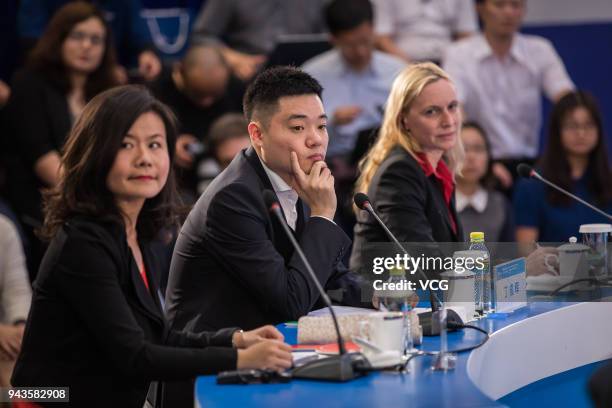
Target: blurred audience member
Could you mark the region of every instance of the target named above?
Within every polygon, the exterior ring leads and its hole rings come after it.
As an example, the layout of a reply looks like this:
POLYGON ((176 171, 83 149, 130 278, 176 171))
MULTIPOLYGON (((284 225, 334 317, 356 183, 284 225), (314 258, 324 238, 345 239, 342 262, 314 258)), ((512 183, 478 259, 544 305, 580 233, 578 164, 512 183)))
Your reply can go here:
POLYGON ((35 275, 42 252, 40 242, 33 236, 33 229, 40 226, 42 220, 40 188, 56 186, 60 173, 59 152, 72 125, 88 101, 99 92, 116 85, 114 70, 115 59, 108 29, 100 11, 88 3, 76 2, 63 6, 51 20, 47 29, 30 55, 26 68, 16 74, 12 84, 12 94, 6 108, 7 134, 11 135, 8 141, 7 168, 10 175, 7 179, 7 195, 25 230, 31 249, 29 267, 31 276, 35 275))
POLYGON ((216 120, 211 127, 208 138, 209 149, 210 157, 202 161, 198 167, 198 194, 202 194, 214 177, 227 167, 237 154, 244 149, 250 147, 250 138, 247 128, 248 124, 242 114, 238 113, 228 113, 216 120))
POLYGON ((469 241, 469 233, 475 231, 481 231, 485 233, 486 240, 490 242, 509 242, 514 241, 514 225, 512 208, 504 195, 492 189, 496 183, 495 178, 492 173, 492 163, 490 159, 490 148, 488 140, 482 128, 474 122, 468 122, 463 125, 461 135, 465 152, 465 159, 461 173, 457 178, 456 191, 456 203, 458 215, 465 233, 465 240, 469 241))
POLYGON ((329 0, 259 0, 255 3, 251 0, 206 0, 194 25, 193 38, 195 42, 207 41, 222 42, 222 52, 235 74, 243 80, 250 80, 266 60, 266 56, 273 50, 279 37, 286 34, 304 34, 321 33, 325 31, 321 11, 323 7, 329 0))
POLYGON ((23 334, 24 324, 27 318, 31 300, 31 290, 21 241, 15 225, 5 215, 0 215, 0 387, 6 387, 10 385, 10 378, 14 364, 21 347, 21 341, 23 334))
POLYGON ((446 48, 452 41, 463 38, 473 34, 477 31, 477 19, 473 0, 373 0, 375 8, 375 29, 377 36, 377 45, 381 50, 395 55, 407 61, 431 61, 440 62, 446 48))
POLYGON ((478 122, 484 129, 491 143, 492 156, 495 161, 493 171, 505 189, 511 188, 517 164, 521 162, 534 162, 538 154, 539 136, 541 125, 541 90, 553 103, 574 87, 559 56, 550 42, 543 38, 519 33, 526 7, 526 0, 477 0, 477 9, 483 24, 483 33, 457 42, 449 46, 443 63, 444 67, 454 79, 466 118, 478 122))
POLYGON ((195 202, 197 180, 195 159, 208 147, 207 136, 212 123, 224 114, 230 112, 242 112, 241 102, 245 84, 232 75, 218 47, 213 45, 194 45, 187 52, 181 61, 175 63, 171 71, 150 85, 153 93, 173 110, 179 121, 180 134, 176 148, 179 185, 187 201, 195 202))
MULTIPOLYGON (((551 112, 547 147, 538 165, 538 171, 544 177, 586 201, 598 206, 608 213, 612 213, 612 172, 608 160, 601 114, 596 102, 591 95, 583 91, 576 91, 562 97, 551 112)), ((515 190, 514 203, 517 224, 516 239, 520 242, 540 241, 545 242, 559 242, 566 241, 572 236, 579 236, 579 225, 590 223, 609 223, 607 219, 585 206, 558 192, 535 179, 520 180, 515 190)))
MULTIPOLYGON (((118 66, 117 73, 120 77, 122 83, 127 82, 127 67, 138 66, 138 73, 146 80, 153 80, 161 72, 161 62, 157 55, 153 52, 151 43, 145 23, 140 14, 142 8, 140 0, 91 0, 87 2, 100 8, 112 32, 115 46, 118 51, 119 62, 124 66, 118 66)), ((19 32, 24 48, 28 50, 43 33, 51 17, 63 6, 74 0, 21 0, 18 15, 18 24, 19 32)))
POLYGON ((334 48, 306 62, 302 68, 318 80, 324 88, 322 98, 326 112, 330 117, 328 124, 329 141, 327 160, 336 180, 336 190, 339 205, 336 219, 348 233, 352 233, 354 218, 351 199, 356 168, 352 155, 360 132, 379 127, 382 120, 383 106, 389 93, 394 76, 405 66, 405 62, 398 58, 374 49, 375 37, 373 26, 373 8, 369 0, 334 0, 325 8, 325 15, 334 48))
MULTIPOLYGON (((362 130, 377 127, 382 119, 382 109, 390 90, 394 77, 405 66, 404 62, 393 56, 374 50, 375 35, 373 29, 373 9, 369 0, 335 0, 326 7, 325 15, 334 48, 306 62, 302 68, 317 79, 324 86, 323 102, 330 119, 328 129, 330 140, 328 151, 328 158, 350 155, 354 147, 358 132, 362 130)), ((339 176, 334 172, 335 178, 339 176)))

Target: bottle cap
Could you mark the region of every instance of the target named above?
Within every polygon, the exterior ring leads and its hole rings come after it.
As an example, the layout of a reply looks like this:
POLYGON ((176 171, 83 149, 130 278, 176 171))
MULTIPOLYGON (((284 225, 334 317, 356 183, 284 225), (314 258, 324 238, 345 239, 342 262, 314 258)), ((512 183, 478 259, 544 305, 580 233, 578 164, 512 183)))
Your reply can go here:
POLYGON ((484 232, 471 232, 470 235, 470 240, 483 240, 484 242, 484 232))
POLYGON ((394 268, 396 267, 389 269, 390 276, 405 276, 405 272, 403 268, 394 268))

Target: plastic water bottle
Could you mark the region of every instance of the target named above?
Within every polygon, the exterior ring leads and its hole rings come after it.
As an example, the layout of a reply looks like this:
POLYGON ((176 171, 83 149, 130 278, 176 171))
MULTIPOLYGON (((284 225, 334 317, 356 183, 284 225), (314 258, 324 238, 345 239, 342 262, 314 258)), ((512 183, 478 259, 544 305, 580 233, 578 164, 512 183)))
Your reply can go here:
POLYGON ((482 264, 484 264, 482 270, 477 270, 480 268, 476 268, 478 277, 482 280, 482 303, 483 313, 486 314, 494 312, 494 304, 495 284, 490 266, 490 253, 484 242, 484 232, 470 232, 470 245, 469 250, 480 251, 483 257, 482 264))
POLYGON ((411 299, 415 294, 413 291, 409 290, 404 269, 400 268, 394 268, 390 270, 390 276, 387 283, 391 284, 395 284, 395 288, 391 289, 387 288, 384 292, 381 298, 381 309, 391 312, 402 312, 404 316, 403 319, 403 331, 402 335, 404 340, 404 354, 412 350, 413 346, 410 315, 411 307, 411 299))

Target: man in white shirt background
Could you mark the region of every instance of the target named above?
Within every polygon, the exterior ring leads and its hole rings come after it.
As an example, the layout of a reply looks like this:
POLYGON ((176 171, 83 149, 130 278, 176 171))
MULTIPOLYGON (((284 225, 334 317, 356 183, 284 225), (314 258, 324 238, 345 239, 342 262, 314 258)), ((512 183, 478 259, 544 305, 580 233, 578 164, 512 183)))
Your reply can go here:
POLYGON ((352 210, 352 195, 356 169, 355 165, 360 152, 355 150, 356 146, 364 143, 358 139, 361 133, 369 136, 369 131, 378 128, 382 120, 383 109, 394 78, 406 64, 403 60, 375 49, 374 16, 373 6, 369 0, 334 0, 325 7, 324 15, 334 48, 311 59, 304 64, 303 69, 319 81, 323 87, 323 104, 330 117, 328 124, 329 138, 329 147, 327 153, 327 160, 336 180, 336 191, 339 206, 336 220, 348 234, 352 234, 354 222, 354 214, 352 210))
POLYGON ((492 156, 495 161, 493 171, 504 187, 511 188, 513 181, 512 174, 519 162, 534 162, 538 154, 539 136, 542 120, 541 97, 542 93, 554 103, 564 94, 574 88, 562 61, 550 42, 543 38, 519 33, 526 7, 526 0, 477 0, 477 10, 483 25, 482 33, 457 42, 449 46, 443 60, 443 66, 454 79, 466 118, 477 122, 484 128, 490 139, 492 150, 492 156))

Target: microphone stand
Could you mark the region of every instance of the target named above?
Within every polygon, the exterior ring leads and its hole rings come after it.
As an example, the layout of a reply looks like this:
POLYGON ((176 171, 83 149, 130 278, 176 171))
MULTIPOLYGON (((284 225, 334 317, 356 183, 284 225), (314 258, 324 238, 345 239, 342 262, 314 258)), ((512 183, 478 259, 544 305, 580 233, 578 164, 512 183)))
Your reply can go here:
MULTIPOLYGON (((439 307, 442 303, 434 291, 430 288, 429 292, 430 296, 431 312, 423 312, 418 315, 423 331, 423 336, 439 336, 441 331, 440 322, 440 312, 439 307)), ((364 193, 359 193, 354 196, 354 201, 358 208, 365 210, 375 218, 378 223, 383 229, 387 235, 404 254, 410 257, 408 252, 380 218, 374 210, 368 197, 364 193)), ((464 324, 457 313, 451 310, 447 310, 447 319, 448 323, 453 323, 453 327, 464 324)), ((416 268, 422 279, 427 280, 428 278, 421 268, 416 268)))
POLYGON ((264 198, 270 210, 276 217, 282 226, 286 234, 306 268, 307 271, 313 281, 323 300, 330 312, 338 340, 339 354, 321 359, 314 360, 298 367, 292 370, 292 377, 304 379, 342 382, 354 379, 364 375, 371 369, 370 364, 362 353, 348 353, 345 346, 339 327, 338 321, 330 300, 319 281, 295 237, 286 222, 281 212, 280 207, 274 195, 271 191, 267 190, 264 193, 264 198))
POLYGON ((557 185, 549 181, 543 177, 530 166, 524 163, 522 163, 517 166, 517 173, 523 177, 528 178, 532 177, 537 179, 556 190, 568 196, 607 218, 608 220, 612 220, 612 215, 610 215, 598 208, 557 185))

